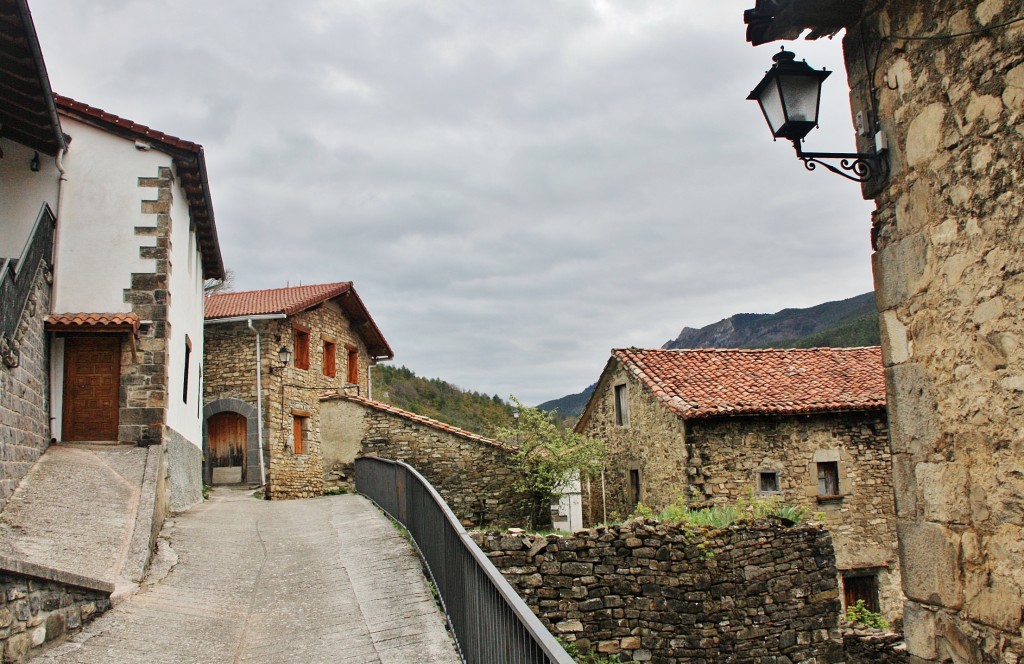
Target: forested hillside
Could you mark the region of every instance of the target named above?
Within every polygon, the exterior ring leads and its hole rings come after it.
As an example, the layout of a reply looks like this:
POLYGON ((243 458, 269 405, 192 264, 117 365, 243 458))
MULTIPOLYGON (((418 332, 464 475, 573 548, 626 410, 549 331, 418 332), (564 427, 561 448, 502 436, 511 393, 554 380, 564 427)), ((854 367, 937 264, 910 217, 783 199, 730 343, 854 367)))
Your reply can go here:
POLYGON ((373 369, 373 398, 412 412, 485 436, 493 436, 498 428, 513 425, 512 406, 497 395, 491 396, 473 391, 467 391, 438 378, 428 379, 417 376, 413 371, 403 366, 395 367, 382 363, 373 369))

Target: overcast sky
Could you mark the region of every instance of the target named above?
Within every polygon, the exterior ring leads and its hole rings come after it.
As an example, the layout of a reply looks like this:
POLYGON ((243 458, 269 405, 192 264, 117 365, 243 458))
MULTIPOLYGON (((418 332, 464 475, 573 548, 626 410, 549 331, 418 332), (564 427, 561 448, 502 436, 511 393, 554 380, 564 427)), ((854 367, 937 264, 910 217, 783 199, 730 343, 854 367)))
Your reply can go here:
MULTIPOLYGON (((430 0, 174 0, 29 0, 54 91, 205 146, 222 252, 240 290, 351 280, 396 353, 395 363, 466 388, 536 403, 580 390, 597 379, 613 346, 659 347, 685 326, 699 327, 739 312, 769 312, 848 297, 871 290, 869 231, 871 206, 860 198, 860 187, 828 172, 806 173, 787 142, 773 143, 755 103, 744 99, 771 63, 774 45, 752 48, 745 42, 742 12, 755 0, 430 0)), ((812 65, 837 70, 827 82, 820 129, 809 138, 810 149, 846 152, 854 148, 839 39, 791 46, 812 65)))

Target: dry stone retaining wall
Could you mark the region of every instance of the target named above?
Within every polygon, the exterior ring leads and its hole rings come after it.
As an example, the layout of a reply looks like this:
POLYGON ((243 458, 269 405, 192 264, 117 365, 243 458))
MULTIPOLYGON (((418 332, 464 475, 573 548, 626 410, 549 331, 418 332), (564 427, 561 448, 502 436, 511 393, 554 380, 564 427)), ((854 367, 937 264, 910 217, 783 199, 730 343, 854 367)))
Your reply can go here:
POLYGON ((844 660, 838 626, 839 604, 834 554, 829 533, 817 525, 786 526, 764 520, 720 529, 690 530, 649 520, 635 520, 617 526, 581 531, 570 537, 537 536, 521 533, 473 533, 474 539, 547 626, 559 637, 575 641, 580 648, 616 654, 624 661, 685 662, 840 662, 844 660))
POLYGON ((73 631, 80 629, 82 625, 110 608, 110 592, 76 587, 10 572, 0 572, 0 654, 5 664, 25 661, 32 650, 73 631))

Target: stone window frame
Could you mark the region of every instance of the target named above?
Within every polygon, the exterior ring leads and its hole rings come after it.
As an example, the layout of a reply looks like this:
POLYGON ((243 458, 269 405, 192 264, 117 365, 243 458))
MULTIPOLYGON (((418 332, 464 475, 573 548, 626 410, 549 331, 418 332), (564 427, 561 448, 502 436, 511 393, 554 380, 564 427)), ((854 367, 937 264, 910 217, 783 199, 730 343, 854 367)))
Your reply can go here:
POLYGON ((754 479, 755 495, 762 496, 783 496, 782 483, 783 473, 779 468, 775 467, 762 466, 754 470, 754 479), (762 488, 762 476, 766 474, 774 474, 776 490, 766 490, 762 488))
POLYGON ((625 382, 614 385, 612 393, 613 399, 614 421, 616 426, 623 428, 629 428, 630 424, 629 417, 629 400, 628 383, 625 382))
POLYGON ((841 501, 852 493, 850 489, 850 481, 847 473, 849 460, 843 460, 841 451, 837 449, 819 449, 814 452, 812 460, 808 465, 808 494, 813 496, 820 503, 832 503, 841 501), (838 493, 830 495, 821 495, 819 488, 819 468, 820 464, 835 464, 838 493))
POLYGON ((292 421, 291 453, 296 456, 308 456, 311 430, 311 412, 297 409, 291 409, 292 421))

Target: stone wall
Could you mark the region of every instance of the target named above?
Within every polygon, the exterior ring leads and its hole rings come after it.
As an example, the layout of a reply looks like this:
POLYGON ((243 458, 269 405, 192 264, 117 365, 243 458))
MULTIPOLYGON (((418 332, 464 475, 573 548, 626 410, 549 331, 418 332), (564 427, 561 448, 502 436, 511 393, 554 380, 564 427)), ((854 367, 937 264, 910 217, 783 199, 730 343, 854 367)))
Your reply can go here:
POLYGON ((4 507, 20 482, 49 445, 50 437, 49 406, 49 367, 48 346, 44 329, 45 314, 49 311, 51 292, 49 267, 45 263, 38 268, 33 291, 30 296, 16 334, 19 349, 16 366, 9 366, 7 362, 0 361, 0 511, 4 507))
POLYGON ((74 586, 13 572, 0 570, 0 654, 6 664, 27 661, 32 650, 74 631, 80 629, 82 625, 110 608, 110 590, 102 590, 74 586))
MULTIPOLYGON (((760 498, 777 497, 788 504, 800 506, 821 514, 833 539, 840 575, 869 575, 876 578, 880 611, 891 621, 900 619, 902 604, 888 434, 884 410, 869 411, 792 416, 753 416, 687 421, 687 441, 691 459, 687 474, 709 503, 728 504, 752 492, 760 498), (819 498, 817 462, 838 463, 840 499, 819 498), (757 492, 760 472, 777 473, 778 493, 757 492)), ((672 496, 658 496, 663 501, 672 496)))
POLYGON ((815 525, 786 526, 763 521, 717 529, 689 530, 648 520, 636 520, 612 527, 581 531, 571 537, 533 536, 527 534, 473 533, 473 538, 553 633, 586 649, 618 654, 622 661, 691 662, 742 661, 757 662, 844 661, 838 630, 839 602, 833 551, 829 533, 815 525))
MULTIPOLYGON (((261 350, 265 462, 267 466, 267 495, 273 499, 300 498, 322 495, 325 471, 321 435, 320 395, 326 392, 347 390, 364 394, 367 388, 367 370, 369 358, 365 343, 351 327, 337 302, 328 302, 285 319, 253 321, 261 336, 261 350), (294 355, 293 324, 309 330, 309 369, 295 368, 294 355), (297 413, 309 413, 308 441, 304 453, 294 455, 293 416, 297 413), (346 388, 346 346, 356 346, 359 359, 359 382, 346 388), (337 351, 336 375, 330 378, 323 373, 323 339, 333 340, 337 351), (283 345, 293 351, 293 360, 286 368, 280 368, 279 350, 283 345)), ((208 323, 206 327, 204 403, 235 398, 256 409, 255 336, 243 321, 223 324, 208 323)), ((257 450, 250 448, 247 452, 246 482, 258 482, 258 466, 250 462, 257 450)))
MULTIPOLYGON (((360 456, 378 456, 410 464, 436 488, 459 519, 467 526, 482 526, 494 524, 523 526, 528 522, 529 506, 521 501, 513 489, 512 447, 385 404, 354 397, 336 396, 324 399, 321 409, 325 430, 337 432, 342 430, 355 431, 361 443, 360 456)), ((344 453, 351 451, 344 438, 324 437, 323 446, 330 448, 341 447, 341 451, 324 452, 328 456, 340 459, 344 453)), ((354 455, 347 463, 354 463, 354 455)))
POLYGON ((591 413, 577 425, 577 431, 605 442, 608 454, 603 483, 606 492, 602 497, 600 480, 592 480, 584 484, 584 522, 590 524, 620 520, 632 513, 635 507, 629 496, 629 470, 638 470, 641 489, 639 501, 659 511, 688 490, 687 469, 689 465, 683 421, 668 410, 614 358, 603 375, 589 406, 591 413), (628 406, 628 424, 617 425, 614 413, 614 389, 616 385, 626 385, 628 406))
POLYGON ((930 3, 884 0, 843 39, 854 113, 868 108, 867 89, 877 90, 879 118, 890 144, 891 177, 880 187, 865 192, 875 197, 873 265, 887 371, 897 514, 906 605, 905 626, 910 653, 926 661, 1015 661, 1023 655, 1022 618, 1024 586, 1024 348, 1024 209, 1024 132, 1020 131, 1024 102, 1024 24, 1020 19, 1021 3, 1002 0, 938 0, 930 3))

